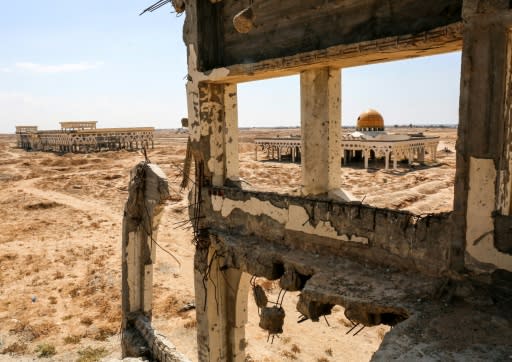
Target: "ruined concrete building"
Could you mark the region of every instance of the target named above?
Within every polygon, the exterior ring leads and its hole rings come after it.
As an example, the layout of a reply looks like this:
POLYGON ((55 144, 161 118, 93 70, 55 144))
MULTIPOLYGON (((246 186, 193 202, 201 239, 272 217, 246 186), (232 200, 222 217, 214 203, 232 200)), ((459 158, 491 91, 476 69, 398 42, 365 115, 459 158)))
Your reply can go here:
MULTIPOLYGON (((183 36, 188 51, 188 115, 191 145, 195 166, 195 186, 190 196, 190 215, 194 225, 196 249, 194 263, 199 361, 244 361, 245 331, 251 275, 279 281, 282 288, 301 292, 297 310, 314 322, 337 304, 345 308, 345 315, 355 322, 368 326, 384 323, 393 326, 372 360, 506 360, 512 355, 511 335, 512 209, 512 3, 507 0, 329 0, 214 0, 172 0, 177 12, 186 12, 183 36), (340 174, 340 142, 341 68, 436 54, 462 50, 457 160, 453 212, 422 216, 402 211, 377 208, 344 200, 340 174), (237 83, 293 74, 300 74, 302 197, 245 190, 239 179, 237 105, 237 83)), ((135 315, 151 317, 150 288, 145 276, 150 274, 151 257, 145 254, 145 262, 138 262, 140 272, 130 281, 139 294, 131 300, 124 299, 125 332, 139 320, 135 315)), ((261 327, 278 334, 282 312, 271 308, 255 287, 256 302, 263 308, 261 327)))
POLYGON ((90 152, 106 150, 135 149, 149 148, 154 146, 153 136, 154 132, 154 127, 108 128, 96 128, 96 121, 66 121, 61 123, 61 130, 38 130, 38 126, 16 126, 17 146, 26 150, 62 152, 90 152))

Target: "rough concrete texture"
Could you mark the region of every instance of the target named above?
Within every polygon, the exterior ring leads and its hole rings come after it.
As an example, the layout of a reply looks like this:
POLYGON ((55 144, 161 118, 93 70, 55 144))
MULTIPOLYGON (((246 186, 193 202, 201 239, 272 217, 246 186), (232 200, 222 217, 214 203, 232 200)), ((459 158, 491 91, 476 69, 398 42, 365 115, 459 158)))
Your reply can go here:
POLYGON ((494 217, 498 215, 510 215, 512 164, 511 160, 512 128, 510 79, 512 79, 512 45, 510 31, 512 23, 512 13, 508 0, 482 1, 473 0, 464 2, 463 10, 464 26, 464 44, 462 58, 459 126, 457 144, 457 165, 454 201, 454 221, 456 226, 452 246, 453 264, 461 265, 479 272, 491 272, 497 268, 512 271, 512 256, 495 247, 494 217))
POLYGON ((447 278, 432 278, 391 268, 387 268, 355 262, 349 258, 317 255, 275 244, 262 242, 260 237, 234 237, 227 234, 219 233, 211 238, 218 255, 225 261, 224 268, 237 268, 251 274, 272 278, 283 278, 287 267, 306 277, 306 281, 301 291, 297 310, 313 321, 318 321, 320 316, 329 314, 333 304, 345 307, 345 315, 354 322, 367 326, 387 324, 395 327, 386 336, 380 349, 374 356, 373 360, 380 361, 398 360, 402 361, 419 360, 423 361, 446 360, 464 361, 469 360, 506 360, 512 354, 512 342, 509 337, 512 326, 512 314, 508 305, 512 291, 511 274, 504 271, 496 272, 491 276, 459 276, 458 280, 447 278))
POLYGON ((415 314, 395 327, 386 335, 380 348, 373 356, 372 361, 486 361, 502 361, 509 360, 512 353, 512 341, 509 334, 512 329, 512 314, 510 310, 510 298, 512 294, 511 273, 496 272, 486 280, 467 279, 462 282, 452 283, 441 289, 434 300, 422 300, 417 306, 415 314))
POLYGON ((359 204, 338 202, 329 199, 292 197, 273 193, 251 192, 238 189, 216 188, 210 190, 211 196, 203 196, 204 204, 202 209, 206 217, 205 226, 234 235, 254 235, 266 240, 321 255, 351 256, 357 259, 408 270, 420 271, 434 275, 440 275, 449 269, 450 233, 452 226, 449 214, 440 214, 421 217, 408 212, 374 208, 359 204))
POLYGON ((158 166, 147 162, 142 162, 132 169, 128 191, 129 195, 125 207, 123 222, 122 261, 122 349, 123 357, 146 357, 163 362, 187 361, 170 342, 156 335, 151 326, 153 277, 153 266, 155 258, 157 232, 165 201, 170 197, 167 177, 158 166))
POLYGON ((341 73, 339 69, 321 68, 302 72, 300 76, 301 106, 302 152, 301 162, 303 186, 302 193, 306 195, 314 195, 336 191, 341 187, 341 171, 339 165, 341 157, 341 148, 340 144, 341 138, 341 73))
POLYGON ((226 263, 224 268, 236 268, 253 275, 273 280, 283 277, 285 268, 292 268, 305 277, 306 281, 301 291, 301 305, 299 311, 317 321, 319 316, 327 313, 328 306, 339 305, 354 311, 353 320, 368 325, 380 324, 383 320, 393 324, 408 317, 414 310, 416 300, 428 298, 436 293, 437 289, 443 284, 443 279, 422 277, 415 273, 406 273, 397 269, 377 267, 353 261, 349 258, 324 255, 313 255, 305 251, 263 241, 259 238, 234 236, 219 232, 211 236, 214 248, 226 263), (371 322, 379 319, 379 323, 371 322), (369 315, 375 316, 372 320, 369 315))

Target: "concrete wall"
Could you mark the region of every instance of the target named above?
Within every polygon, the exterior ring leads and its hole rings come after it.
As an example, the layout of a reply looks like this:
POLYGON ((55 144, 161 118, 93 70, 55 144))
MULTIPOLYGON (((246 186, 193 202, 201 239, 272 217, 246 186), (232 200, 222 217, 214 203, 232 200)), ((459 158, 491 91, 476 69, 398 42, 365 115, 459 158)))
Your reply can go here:
POLYGON ((346 203, 323 199, 293 197, 272 193, 254 192, 225 188, 215 188, 210 190, 211 197, 204 195, 203 211, 207 221, 204 226, 209 228, 211 233, 222 231, 231 235, 254 236, 266 241, 321 255, 350 256, 359 260, 435 275, 439 275, 450 268, 450 253, 452 224, 448 213, 419 217, 408 212, 376 208, 358 204, 346 203))

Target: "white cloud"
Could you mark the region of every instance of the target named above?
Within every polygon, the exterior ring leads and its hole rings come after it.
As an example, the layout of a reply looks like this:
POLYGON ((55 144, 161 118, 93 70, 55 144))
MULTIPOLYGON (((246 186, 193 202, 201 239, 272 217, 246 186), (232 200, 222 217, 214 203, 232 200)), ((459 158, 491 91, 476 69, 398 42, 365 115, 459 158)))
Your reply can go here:
POLYGON ((78 72, 85 71, 98 68, 104 63, 98 62, 93 63, 85 62, 66 64, 50 65, 46 65, 28 62, 18 62, 14 65, 17 69, 39 73, 55 73, 74 72, 78 72))
POLYGON ((6 67, 0 67, 0 72, 3 73, 10 73, 12 70, 10 68, 6 67))

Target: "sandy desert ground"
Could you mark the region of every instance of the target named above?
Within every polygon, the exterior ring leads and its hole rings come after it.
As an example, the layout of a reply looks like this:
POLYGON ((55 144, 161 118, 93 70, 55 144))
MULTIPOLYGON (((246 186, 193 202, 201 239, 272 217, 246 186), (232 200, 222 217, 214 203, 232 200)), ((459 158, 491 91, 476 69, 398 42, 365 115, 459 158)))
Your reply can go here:
MULTIPOLYGON (((114 360, 120 358, 120 263, 122 210, 126 200, 130 169, 144 158, 140 152, 108 152, 89 154, 58 154, 38 152, 26 152, 16 148, 14 135, 0 136, 0 217, 2 224, 0 241, 0 361, 36 360, 45 356, 54 361, 77 361, 114 360)), ((173 131, 158 131, 155 149, 149 152, 149 158, 167 173, 171 186, 172 199, 168 201, 158 235, 159 242, 180 260, 181 266, 165 253, 158 249, 155 268, 153 325, 191 359, 196 361, 195 320, 194 310, 180 312, 181 307, 194 300, 192 269, 193 248, 190 229, 178 227, 179 222, 187 218, 187 190, 179 190, 180 168, 185 154, 186 134, 173 131)), ((344 187, 366 203, 378 206, 405 209, 419 214, 452 210, 456 131, 452 129, 426 129, 400 130, 408 132, 423 132, 441 137, 437 164, 402 166, 396 171, 383 171, 383 165, 370 163, 371 168, 365 171, 359 163, 341 169, 344 187)), ((350 325, 339 306, 326 321, 297 323, 298 314, 295 310, 297 294, 287 293, 284 305, 287 314, 283 334, 272 343, 268 342, 266 333, 258 328, 257 309, 251 297, 249 304, 249 321, 246 332, 249 343, 247 361, 368 361, 387 331, 386 327, 366 328, 355 336, 346 334, 350 325)), ((300 187, 300 165, 286 162, 254 161, 253 137, 297 134, 300 130, 286 129, 251 129, 240 132, 240 167, 246 187, 293 193, 300 187)), ((278 291, 274 282, 260 281, 275 297, 278 291)))

